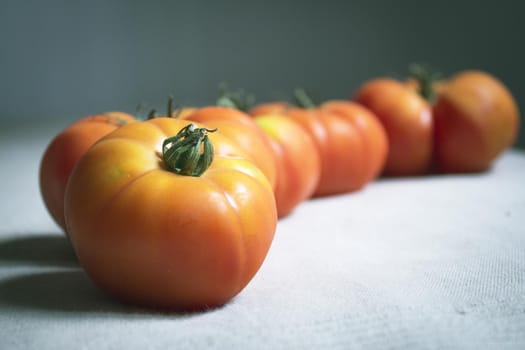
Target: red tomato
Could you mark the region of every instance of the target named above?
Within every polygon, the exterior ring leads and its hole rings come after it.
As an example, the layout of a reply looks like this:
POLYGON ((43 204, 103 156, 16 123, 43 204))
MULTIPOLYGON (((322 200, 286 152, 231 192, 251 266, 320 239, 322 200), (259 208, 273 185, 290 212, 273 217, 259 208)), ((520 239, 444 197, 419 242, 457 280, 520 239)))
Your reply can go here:
POLYGON ((41 161, 39 173, 39 184, 43 200, 49 212, 55 221, 61 228, 65 230, 64 212, 64 197, 66 185, 73 168, 80 158, 94 143, 107 134, 125 124, 136 121, 134 117, 128 114, 121 112, 108 112, 108 113, 85 117, 70 125, 53 138, 44 153, 41 161))
POLYGON ((433 140, 433 127, 431 106, 419 95, 415 89, 406 84, 390 79, 375 79, 364 84, 356 93, 355 100, 370 109, 379 119, 383 125, 388 136, 388 153, 384 171, 385 175, 419 175, 427 173, 431 169, 433 140))
POLYGON ((277 172, 276 183, 274 191, 279 218, 289 214, 303 201, 311 197, 317 186, 320 176, 320 158, 316 147, 310 135, 294 122, 287 117, 282 115, 263 115, 255 117, 255 122, 266 132, 270 139, 277 162, 277 172))
POLYGON ((145 122, 133 123, 122 127, 101 140, 88 150, 75 167, 66 190, 66 223, 72 244, 83 267, 97 285, 122 301, 156 308, 181 310, 209 308, 225 303, 242 290, 259 269, 272 242, 277 220, 273 191, 265 175, 251 162, 247 160, 237 145, 219 131, 211 133, 185 120, 169 118, 156 118, 145 122))
POLYGON ((466 71, 458 74, 443 84, 438 94, 438 98, 434 106, 436 159, 440 170, 446 172, 476 172, 488 169, 494 160, 516 140, 519 122, 519 111, 512 95, 502 83, 494 77, 484 72, 478 71, 466 71))

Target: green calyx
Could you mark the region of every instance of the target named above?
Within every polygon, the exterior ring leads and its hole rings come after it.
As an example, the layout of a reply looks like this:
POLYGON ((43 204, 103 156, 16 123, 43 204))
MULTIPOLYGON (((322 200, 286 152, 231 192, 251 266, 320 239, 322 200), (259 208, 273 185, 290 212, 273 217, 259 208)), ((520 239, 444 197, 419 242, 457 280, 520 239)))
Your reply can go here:
POLYGON ((255 103, 255 95, 248 93, 243 89, 239 89, 235 91, 229 89, 227 85, 223 83, 219 87, 219 96, 216 102, 216 106, 226 107, 241 110, 239 111, 247 112, 255 103))
POLYGON ((312 99, 303 88, 298 88, 294 90, 293 95, 293 103, 297 106, 302 108, 307 109, 315 108, 316 106, 312 99))
POLYGON ((418 82, 419 86, 418 91, 421 96, 426 100, 431 103, 435 102, 436 97, 436 93, 433 86, 434 82, 443 76, 427 65, 421 64, 412 64, 409 68, 410 76, 418 82))
POLYGON ((204 128, 199 128, 194 124, 189 124, 179 131, 175 136, 165 139, 162 145, 162 155, 164 163, 167 169, 177 174, 188 176, 193 176, 197 177, 203 174, 213 161, 214 155, 214 148, 212 143, 209 139, 207 134, 210 132, 215 132, 217 129, 212 130, 204 128))

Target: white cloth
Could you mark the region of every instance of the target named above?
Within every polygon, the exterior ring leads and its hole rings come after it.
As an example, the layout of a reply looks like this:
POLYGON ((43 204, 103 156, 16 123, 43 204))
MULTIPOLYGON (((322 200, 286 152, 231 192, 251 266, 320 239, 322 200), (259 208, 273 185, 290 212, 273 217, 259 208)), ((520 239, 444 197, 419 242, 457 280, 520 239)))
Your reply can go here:
POLYGON ((293 214, 279 222, 275 239, 265 263, 250 284, 236 297, 223 307, 206 312, 187 314, 161 313, 122 305, 113 301, 95 287, 78 266, 66 239, 46 212, 39 194, 37 175, 40 158, 47 143, 59 128, 19 128, 0 131, 0 204, 0 349, 233 349, 325 349, 525 349, 525 153, 511 150, 501 157, 490 172, 474 175, 456 175, 378 180, 356 193, 311 200, 300 205, 293 214))

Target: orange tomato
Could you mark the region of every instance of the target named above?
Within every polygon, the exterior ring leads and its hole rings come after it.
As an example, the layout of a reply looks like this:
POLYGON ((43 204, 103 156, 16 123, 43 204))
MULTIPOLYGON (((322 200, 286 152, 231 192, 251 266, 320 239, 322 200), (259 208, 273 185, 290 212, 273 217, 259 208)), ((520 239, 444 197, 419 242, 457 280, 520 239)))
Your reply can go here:
POLYGON ((261 103, 251 108, 248 113, 253 116, 261 115, 282 114, 286 114, 285 112, 289 109, 294 107, 294 106, 284 101, 275 101, 273 102, 261 103))
POLYGON ((383 163, 379 150, 385 147, 381 145, 381 126, 374 124, 372 113, 363 108, 351 103, 350 106, 337 103, 329 104, 323 107, 305 108, 294 107, 282 102, 274 102, 256 106, 250 111, 254 116, 267 111, 284 114, 302 126, 312 137, 321 157, 321 174, 314 196, 323 196, 359 190, 376 175, 372 169, 372 163, 381 168, 383 163), (368 123, 367 126, 358 126, 359 123, 368 123), (373 148, 377 154, 371 155, 373 148), (373 162, 369 162, 370 157, 374 158, 373 162), (364 131, 368 128, 374 131, 364 131))
POLYGON ((386 131, 388 138, 388 152, 384 172, 387 175, 401 176, 426 174, 431 168, 433 141, 433 126, 431 106, 417 92, 413 87, 391 79, 382 78, 369 81, 359 88, 355 96, 355 100, 371 110, 379 119, 386 131))
POLYGON ((507 88, 498 79, 487 73, 479 71, 463 71, 445 82, 438 94, 438 98, 434 107, 435 129, 435 148, 437 165, 440 170, 446 172, 476 172, 488 169, 494 160, 506 149, 512 145, 516 138, 519 125, 519 111, 513 97, 507 88))
POLYGON ((333 100, 322 103, 321 108, 336 114, 350 122, 355 126, 363 142, 363 164, 360 171, 361 175, 357 183, 356 188, 361 188, 367 183, 378 177, 384 168, 388 150, 388 140, 386 132, 384 128, 375 115, 365 107, 359 104, 348 101, 338 100, 333 100))
POLYGON ((251 160, 258 166, 267 177, 272 186, 275 185, 277 169, 275 160, 270 142, 265 134, 249 115, 239 110, 231 108, 218 106, 209 106, 196 109, 179 117, 180 118, 189 120, 205 124, 208 128, 218 128, 220 132, 230 138, 246 152, 251 160))
POLYGON ((316 147, 310 135, 294 122, 287 117, 282 115, 270 115, 258 115, 254 120, 266 133, 269 137, 277 162, 277 172, 276 183, 274 191, 277 209, 279 217, 283 217, 289 214, 302 202, 311 197, 317 186, 320 176, 320 158, 316 147))
POLYGON ((44 203, 47 209, 54 220, 61 228, 65 230, 64 212, 64 197, 66 185, 73 168, 80 158, 94 143, 107 134, 125 124, 136 121, 134 117, 124 112, 107 112, 107 113, 90 116, 81 119, 72 124, 67 127, 54 137, 46 149, 41 160, 39 172, 39 186, 44 203))
POLYGON ((277 220, 275 202, 271 186, 266 177, 229 138, 218 132, 209 132, 186 120, 167 118, 157 118, 127 125, 105 137, 88 150, 75 167, 66 190, 66 222, 71 242, 82 265, 93 281, 101 288, 122 301, 156 308, 182 310, 208 308, 225 303, 242 290, 259 269, 272 242, 277 220))
POLYGON ((190 115, 195 112, 198 108, 194 107, 182 107, 184 108, 179 108, 173 111, 172 115, 170 116, 182 119, 185 119, 190 115))

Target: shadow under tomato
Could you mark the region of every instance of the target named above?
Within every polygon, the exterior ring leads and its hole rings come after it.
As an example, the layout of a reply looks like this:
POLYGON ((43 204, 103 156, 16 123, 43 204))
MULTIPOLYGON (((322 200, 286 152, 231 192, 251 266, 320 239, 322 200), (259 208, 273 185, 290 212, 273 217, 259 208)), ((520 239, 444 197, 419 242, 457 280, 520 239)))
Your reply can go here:
POLYGON ((107 312, 130 313, 141 312, 142 310, 118 303, 98 289, 89 279, 83 270, 77 269, 47 272, 18 276, 0 281, 0 303, 18 308, 49 311, 76 312, 107 312))
POLYGON ((205 313, 214 309, 187 311, 183 312, 149 309, 127 304, 121 303, 112 298, 97 287, 81 269, 69 269, 61 271, 42 272, 8 278, 0 281, 0 305, 10 306, 16 309, 23 309, 49 311, 57 311, 69 313, 85 313, 122 314, 142 316, 166 316, 178 318, 185 318, 205 313))
POLYGON ((40 266, 74 267, 79 265, 72 247, 65 235, 53 234, 48 234, 35 234, 28 236, 23 236, 0 241, 0 261, 12 263, 28 263, 40 266))

